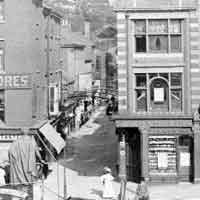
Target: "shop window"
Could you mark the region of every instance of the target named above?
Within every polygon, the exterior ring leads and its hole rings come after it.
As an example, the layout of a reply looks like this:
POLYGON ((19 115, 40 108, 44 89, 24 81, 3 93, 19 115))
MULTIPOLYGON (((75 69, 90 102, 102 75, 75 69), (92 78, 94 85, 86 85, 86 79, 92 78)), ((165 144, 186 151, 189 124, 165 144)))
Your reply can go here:
POLYGON ((177 161, 176 150, 176 136, 158 135, 156 136, 149 136, 149 167, 150 175, 163 174, 176 174, 177 170, 176 159, 177 161))
POLYGON ((4 2, 5 4, 4 0, 0 0, 0 21, 4 20, 5 19, 4 6, 4 2))
POLYGON ((159 19, 161 20, 135 20, 135 36, 136 52, 151 53, 172 53, 181 52, 182 30, 181 25, 182 27, 182 20, 172 20, 164 19, 166 20, 159 19))
POLYGON ((141 111, 160 112, 182 112, 183 97, 182 94, 182 73, 137 73, 139 74, 135 74, 136 78, 135 88, 136 94, 135 93, 136 99, 136 110, 137 112, 141 111), (148 104, 146 103, 149 102, 148 104))

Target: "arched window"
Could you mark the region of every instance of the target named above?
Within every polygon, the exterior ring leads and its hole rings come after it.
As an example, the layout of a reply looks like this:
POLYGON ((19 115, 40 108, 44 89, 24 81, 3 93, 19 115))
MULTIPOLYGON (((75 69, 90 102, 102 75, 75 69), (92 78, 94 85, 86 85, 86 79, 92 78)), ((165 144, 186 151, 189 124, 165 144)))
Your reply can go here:
POLYGON ((138 112, 147 112, 145 111, 154 112, 182 112, 183 97, 182 92, 182 73, 178 72, 172 73, 166 72, 168 73, 137 73, 136 76, 135 88, 136 110, 138 112))
POLYGON ((168 111, 169 109, 169 87, 167 81, 162 78, 153 78, 150 85, 150 110, 153 111, 168 111))

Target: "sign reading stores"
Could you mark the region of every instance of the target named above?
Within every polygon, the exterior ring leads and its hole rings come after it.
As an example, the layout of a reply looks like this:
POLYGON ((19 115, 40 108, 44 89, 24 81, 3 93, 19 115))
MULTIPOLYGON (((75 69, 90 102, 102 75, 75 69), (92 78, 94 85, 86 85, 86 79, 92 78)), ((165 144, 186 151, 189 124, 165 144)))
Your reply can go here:
POLYGON ((27 74, 1 74, 0 77, 0 89, 22 89, 31 88, 31 76, 27 74))

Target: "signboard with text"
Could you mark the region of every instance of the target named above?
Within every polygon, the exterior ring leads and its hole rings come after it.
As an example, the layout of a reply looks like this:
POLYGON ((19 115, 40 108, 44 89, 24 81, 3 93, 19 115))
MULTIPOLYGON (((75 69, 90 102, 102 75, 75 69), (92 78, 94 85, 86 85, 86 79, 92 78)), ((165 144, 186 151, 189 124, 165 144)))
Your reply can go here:
POLYGON ((31 85, 31 78, 30 74, 0 74, 0 89, 24 89, 33 87, 31 85))

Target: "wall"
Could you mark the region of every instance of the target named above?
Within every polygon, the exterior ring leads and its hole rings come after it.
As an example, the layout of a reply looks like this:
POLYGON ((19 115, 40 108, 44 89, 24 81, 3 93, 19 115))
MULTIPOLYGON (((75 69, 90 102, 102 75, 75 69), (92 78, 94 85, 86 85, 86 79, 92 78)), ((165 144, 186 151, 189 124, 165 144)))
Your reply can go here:
POLYGON ((39 109, 37 103, 33 102, 34 101, 32 90, 13 90, 5 91, 5 113, 6 121, 7 125, 12 126, 24 126, 32 124, 33 120, 32 116, 40 119, 45 117, 46 110, 45 101, 45 82, 44 73, 46 65, 45 54, 45 41, 44 37, 45 33, 45 23, 44 18, 42 12, 42 8, 37 7, 31 0, 5 0, 5 23, 0 25, 0 38, 3 38, 5 41, 5 69, 6 73, 28 73, 33 74, 33 81, 35 78, 35 76, 40 76, 40 83, 37 88, 40 101, 39 109), (38 75, 36 75, 36 71, 39 71, 38 75), (33 105, 38 108, 33 109, 33 105), (35 110, 35 113, 32 112, 35 110), (38 113, 38 109, 40 110, 38 113))

